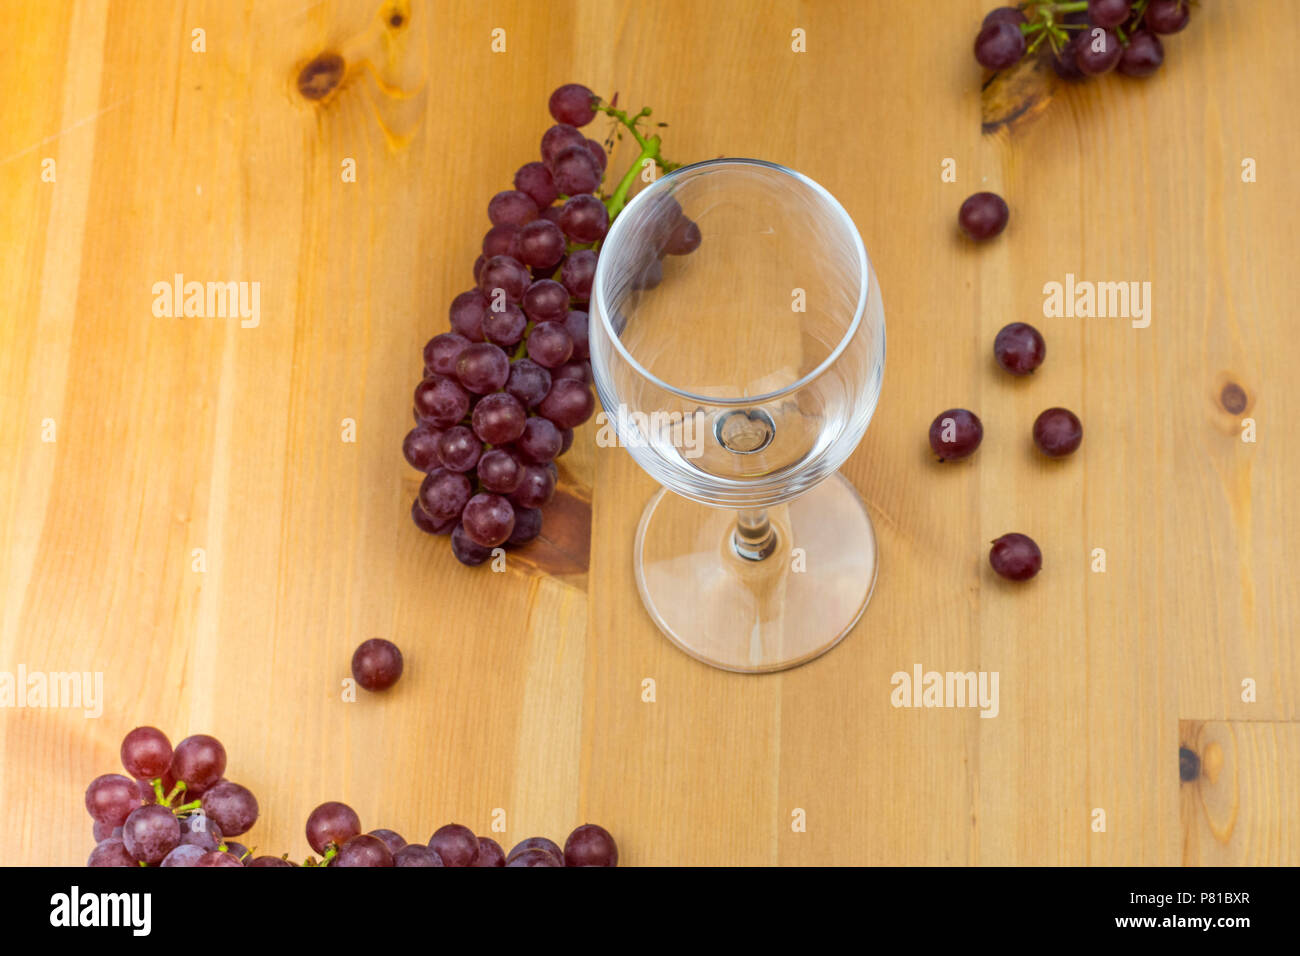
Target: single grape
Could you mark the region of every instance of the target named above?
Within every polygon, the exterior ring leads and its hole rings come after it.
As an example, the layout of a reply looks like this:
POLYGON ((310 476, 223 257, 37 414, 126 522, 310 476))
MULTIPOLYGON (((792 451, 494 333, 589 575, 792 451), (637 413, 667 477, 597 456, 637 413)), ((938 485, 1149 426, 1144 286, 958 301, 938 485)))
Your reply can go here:
POLYGON ((1130 15, 1130 0, 1088 0, 1087 5, 1088 20, 1095 26, 1108 29, 1116 27, 1123 23, 1130 15))
POLYGON ((550 96, 548 106, 550 112, 557 122, 575 127, 582 127, 589 123, 596 115, 595 103, 598 99, 592 91, 583 85, 570 83, 557 88, 550 96))
POLYGON ((112 826, 95 820, 92 825, 92 832, 93 838, 96 844, 101 842, 114 836, 121 836, 122 826, 112 826))
POLYGON ((488 211, 489 218, 494 226, 507 225, 521 226, 536 219, 538 214, 538 206, 528 194, 519 190, 506 190, 496 193, 489 202, 488 211))
POLYGON ((487 309, 488 300, 480 290, 469 290, 456 296, 450 307, 450 323, 454 332, 471 342, 479 342, 483 340, 481 324, 487 309))
POLYGON ((458 523, 451 534, 451 543, 454 556, 463 564, 470 566, 479 566, 492 556, 492 549, 483 547, 475 542, 466 532, 463 524, 458 523))
POLYGON ((181 741, 175 748, 170 773, 187 784, 186 799, 196 798, 220 780, 225 770, 227 758, 224 746, 216 739, 207 735, 194 735, 181 741))
POLYGON ((473 268, 473 277, 476 285, 479 283, 482 270, 486 262, 486 257, 481 254, 476 258, 473 268))
POLYGON ((1005 578, 1016 581, 1028 580, 1037 574, 1042 564, 1042 555, 1036 543, 1026 535, 1011 532, 993 541, 989 556, 990 563, 996 573, 1005 578))
POLYGON ((280 857, 276 857, 268 855, 263 855, 254 858, 246 864, 248 868, 283 867, 293 867, 298 865, 280 857))
POLYGON ((534 270, 552 268, 559 264, 565 253, 566 245, 564 231, 558 224, 547 219, 539 219, 521 228, 519 235, 519 260, 534 270))
POLYGON ((165 867, 192 867, 197 866, 198 860, 210 851, 195 845, 182 843, 169 852, 163 859, 160 866, 165 867))
POLYGON ((221 828, 201 810, 179 819, 181 834, 181 844, 195 846, 206 852, 217 849, 224 839, 221 828))
POLYGON ((977 35, 974 45, 975 58, 984 67, 991 70, 1002 70, 1015 64, 1025 54, 1027 46, 1025 38, 1017 24, 1004 19, 999 19, 984 25, 977 35))
POLYGON ((258 801, 246 787, 227 781, 221 781, 208 790, 202 795, 202 808, 208 819, 217 825, 225 837, 237 836, 246 832, 253 826, 259 815, 258 801))
POLYGON ((1092 76, 1104 74, 1116 66, 1122 54, 1123 50, 1116 33, 1112 30, 1101 31, 1098 27, 1098 34, 1094 35, 1094 30, 1084 30, 1084 36, 1076 43, 1076 63, 1081 71, 1092 76))
POLYGON ((394 865, 398 867, 443 867, 444 863, 437 852, 424 845, 418 844, 408 844, 393 853, 394 865))
POLYGON ((550 500, 554 493, 556 484, 556 477, 545 464, 524 464, 524 473, 519 486, 509 499, 518 508, 541 508, 550 500))
POLYGON ((581 301, 587 300, 590 295, 597 262, 597 253, 591 250, 579 250, 565 257, 560 273, 562 284, 566 287, 572 297, 581 301))
POLYGON ((616 867, 618 860, 617 846, 612 836, 603 828, 594 824, 585 824, 576 828, 567 838, 563 852, 563 858, 566 866, 575 867, 616 867))
POLYGON ((372 692, 384 691, 392 687, 402 675, 404 663, 403 656, 399 648, 392 642, 379 638, 372 638, 363 642, 356 648, 351 661, 351 670, 354 678, 361 687, 372 692))
POLYGON ((476 471, 480 485, 488 491, 508 495, 516 490, 523 476, 523 466, 515 457, 501 449, 494 448, 484 453, 479 460, 476 471))
POLYGON ((536 323, 563 321, 569 307, 570 294, 564 285, 551 279, 541 279, 532 282, 524 294, 522 301, 522 306, 529 319, 536 323))
POLYGON ((241 867, 244 865, 239 858, 232 853, 220 851, 212 851, 205 854, 194 863, 196 867, 241 867))
POLYGON ((500 495, 491 493, 480 493, 473 496, 467 504, 462 514, 462 525, 471 539, 482 547, 493 548, 505 543, 513 530, 515 517, 513 508, 508 500, 500 495))
POLYGON ((1079 43, 1087 38, 1086 31, 1073 31, 1069 38, 1052 57, 1052 65, 1058 76, 1070 81, 1077 81, 1086 79, 1087 75, 1079 68, 1077 60, 1077 51, 1079 43))
POLYGON ((251 856, 251 852, 244 844, 234 841, 228 840, 224 842, 225 852, 233 856, 239 861, 240 865, 247 865, 247 862, 251 856))
POLYGON ((564 851, 554 842, 544 837, 530 837, 521 841, 514 846, 506 857, 507 865, 521 854, 534 850, 538 850, 551 854, 558 864, 563 865, 564 861, 564 851))
POLYGON ((156 865, 181 842, 180 826, 174 813, 168 808, 157 805, 139 807, 130 814, 123 825, 122 841, 128 853, 135 859, 150 865, 156 865))
POLYGON ((527 339, 527 356, 539 365, 552 369, 569 360, 573 351, 573 342, 562 324, 555 322, 545 322, 534 327, 527 339))
POLYGON ((140 795, 135 781, 121 774, 106 774, 95 778, 88 786, 85 792, 85 805, 88 812, 94 820, 112 827, 122 826, 129 815, 141 805, 140 795))
POLYGON ((539 219, 550 221, 558 227, 560 222, 560 215, 562 212, 562 206, 552 206, 540 211, 539 219))
POLYGON ((446 867, 464 867, 470 865, 478 852, 478 839, 469 828, 458 824, 448 824, 435 831, 428 843, 428 847, 440 855, 446 867))
POLYGON ((974 453, 981 443, 983 431, 980 419, 974 414, 964 409, 949 409, 939 414, 932 423, 929 430, 929 444, 940 461, 964 459, 974 453))
POLYGON ((1131 36, 1123 51, 1117 68, 1119 73, 1132 77, 1146 77, 1157 71, 1162 64, 1164 56, 1163 46, 1157 34, 1145 31, 1139 31, 1131 36))
MULTIPOLYGON (((561 123, 550 127, 542 137, 540 150, 543 161, 551 171, 554 179, 553 161, 565 150, 577 146, 581 146, 585 149, 585 136, 576 128, 571 125, 561 123)), ((559 193, 564 193, 557 181, 556 185, 559 193)))
MULTIPOLYGON (((424 359, 426 374, 431 373, 447 376, 454 375, 456 360, 471 340, 456 332, 445 332, 431 338, 424 348, 424 359)), ((484 316, 479 316, 480 323, 484 316)))
POLYGON ((426 473, 440 466, 437 447, 442 430, 422 422, 409 432, 403 440, 403 454, 410 465, 417 470, 426 473))
POLYGON ((1002 369, 1014 375, 1026 375, 1031 373, 1041 365, 1045 357, 1045 341, 1037 329, 1031 325, 1021 322, 1015 322, 1007 325, 1000 330, 995 338, 994 353, 997 362, 1002 369))
POLYGON ((563 863, 557 860, 553 854, 541 849, 530 849, 524 851, 505 863, 505 867, 562 867, 563 863))
POLYGON ((1054 407, 1043 411, 1037 418, 1033 426, 1033 439, 1035 444, 1043 454, 1053 458, 1065 457, 1074 452, 1080 445, 1083 437, 1081 422, 1075 414, 1064 408, 1054 407))
POLYGON ((457 362, 457 376, 461 385, 469 391, 478 394, 486 394, 503 388, 509 378, 510 366, 509 358, 500 347, 490 343, 474 343, 467 347, 461 354, 457 362))
POLYGON ((385 867, 394 865, 393 855, 384 841, 368 834, 361 834, 353 837, 340 846, 338 853, 330 863, 331 867, 347 868, 354 867, 385 867))
POLYGON ((575 428, 589 419, 595 410, 595 399, 585 382, 581 380, 560 377, 555 380, 549 393, 537 407, 540 414, 551 421, 560 428, 575 428))
POLYGON ((506 392, 497 392, 485 396, 475 405, 472 415, 473 432, 483 443, 501 445, 512 442, 523 433, 527 417, 524 406, 513 396, 506 392))
MULTIPOLYGON (((494 256, 487 259, 480 277, 480 292, 486 297, 484 307, 486 312, 487 303, 493 299, 496 290, 501 289, 507 302, 518 303, 531 280, 528 270, 519 260, 509 256, 494 256)), ((456 330, 472 340, 478 340, 464 329, 454 326, 456 330)))
POLYGON ((489 258, 498 255, 521 259, 520 233, 521 227, 511 224, 504 224, 491 227, 484 237, 482 245, 482 254, 489 258))
POLYGON ((510 537, 507 541, 507 546, 516 547, 529 543, 539 535, 542 527, 543 516, 540 508, 532 507, 524 507, 515 505, 515 524, 510 537))
POLYGON ((1190 16, 1190 4, 1185 0, 1151 0, 1144 16, 1144 21, 1147 28, 1157 34, 1170 34, 1178 32, 1185 28, 1190 16))
POLYGON ((1004 200, 997 194, 990 192, 980 192, 972 195, 965 200, 959 210, 958 223, 963 233, 972 240, 981 241, 995 237, 1003 231, 1009 220, 1009 210, 1004 200))
POLYGON ((403 847, 407 845, 407 842, 401 835, 390 829, 380 828, 369 832, 370 836, 380 839, 388 848, 391 853, 395 854, 403 847))
POLYGON ((567 148, 558 154, 550 165, 554 181, 561 194, 571 197, 581 193, 589 193, 598 188, 601 179, 600 168, 587 149, 584 140, 578 144, 567 148))
POLYGON ((518 305, 508 304, 500 311, 489 310, 483 321, 483 332, 487 341, 504 348, 516 345, 522 338, 527 325, 527 319, 518 305))
MULTIPOLYGON (((558 458, 568 451, 572 445, 574 436, 574 428, 564 428, 560 430, 562 439, 560 452, 555 456, 558 458)), ((557 482, 558 480, 558 472, 557 474, 557 482)))
POLYGON ((461 425, 457 425, 443 432, 438 445, 439 458, 448 471, 464 473, 472 471, 477 464, 482 451, 482 443, 471 429, 461 425))
POLYGON ((560 431, 556 424, 547 418, 534 416, 528 419, 516 445, 526 462, 541 464, 551 461, 559 452, 562 442, 560 431))
POLYGON ((595 196, 586 193, 571 196, 561 209, 560 225, 565 233, 577 243, 591 243, 604 239, 609 227, 608 210, 603 202, 595 196))
POLYGON ((440 522, 434 519, 423 510, 418 497, 412 502, 411 515, 413 522, 418 528, 426 533, 438 535, 448 535, 458 522, 458 518, 454 517, 440 522))
POLYGON ((638 266, 633 265, 629 267, 630 271, 629 282, 631 288, 638 290, 650 290, 656 288, 663 280, 663 268, 662 261, 654 257, 644 258, 642 265, 638 266))
POLYGON ((585 360, 590 358, 589 345, 589 316, 586 311, 570 310, 566 315, 563 324, 573 342, 573 359, 585 360))
POLYGON ((460 514, 472 493, 471 483, 465 475, 440 468, 429 473, 422 483, 419 492, 418 503, 425 513, 438 524, 458 519, 460 514))
POLYGON ((138 862, 126 849, 122 839, 114 836, 98 844, 90 854, 86 866, 96 868, 119 867, 138 867, 138 862))
POLYGON ((510 371, 505 389, 526 407, 533 407, 542 400, 549 391, 552 383, 551 371, 526 358, 515 362, 510 371))
POLYGON ((992 9, 983 19, 982 26, 986 26, 992 22, 1005 21, 1018 25, 1027 22, 1023 12, 1017 7, 1009 6, 992 9))
POLYGON ((581 382, 586 385, 590 385, 593 381, 589 362, 575 359, 571 360, 553 370, 553 380, 568 379, 581 382))
POLYGON ((663 248, 665 253, 672 255, 686 255, 698 248, 702 240, 702 235, 698 226, 695 222, 683 216, 678 221, 668 235, 663 248))
POLYGON ((172 748, 167 736, 155 727, 143 726, 132 730, 123 739, 120 750, 120 757, 125 768, 130 775, 138 779, 149 780, 162 776, 170 767, 172 756, 172 748))
POLYGON ((518 170, 513 180, 515 189, 528 195, 539 210, 544 210, 555 202, 559 194, 549 170, 543 162, 534 161, 526 164, 518 170))
MULTIPOLYGON (((421 422, 443 430, 462 420, 470 408, 470 397, 462 386, 462 380, 440 375, 435 375, 421 380, 414 392, 414 407, 421 422)), ((497 348, 480 342, 466 347, 458 359, 458 366, 473 349, 497 348)))
POLYGON ((599 172, 603 175, 606 169, 608 161, 608 156, 604 147, 601 143, 589 138, 586 141, 586 147, 597 165, 599 172))
POLYGON ((478 851, 470 866, 475 867, 503 867, 505 863, 505 855, 500 845, 493 838, 478 836, 478 851))
POLYGON ((359 818, 353 809, 343 803, 331 801, 320 805, 309 815, 306 825, 306 836, 309 844, 316 853, 324 853, 330 844, 341 845, 362 832, 359 818))

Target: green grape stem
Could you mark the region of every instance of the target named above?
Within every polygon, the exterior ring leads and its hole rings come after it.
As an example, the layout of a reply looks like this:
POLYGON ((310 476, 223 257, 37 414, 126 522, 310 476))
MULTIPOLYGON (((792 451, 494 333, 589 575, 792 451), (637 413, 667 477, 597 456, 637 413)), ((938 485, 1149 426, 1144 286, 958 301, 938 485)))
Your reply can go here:
POLYGON ((645 135, 638 127, 639 121, 651 115, 651 109, 645 106, 637 113, 632 115, 609 104, 599 103, 595 109, 612 117, 628 130, 640 148, 640 154, 624 174, 612 194, 604 200, 611 222, 626 205, 632 184, 647 160, 651 160, 662 172, 669 172, 681 166, 664 159, 661 154, 662 141, 658 134, 645 135))

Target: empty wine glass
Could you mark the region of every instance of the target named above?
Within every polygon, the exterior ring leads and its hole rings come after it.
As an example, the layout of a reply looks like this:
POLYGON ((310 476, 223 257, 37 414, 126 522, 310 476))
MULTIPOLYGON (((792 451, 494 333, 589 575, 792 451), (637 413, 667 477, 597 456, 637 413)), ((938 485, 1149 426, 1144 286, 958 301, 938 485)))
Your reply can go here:
POLYGON ((879 397, 884 370, 885 326, 879 289, 859 234, 842 206, 820 185, 783 166, 751 159, 718 159, 678 169, 647 186, 617 217, 602 245, 590 302, 590 351, 596 386, 609 426, 642 468, 663 485, 644 510, 635 540, 635 574, 646 609, 665 635, 690 655, 719 668, 748 672, 778 671, 811 660, 833 647, 856 623, 871 596, 877 572, 877 546, 871 521, 853 486, 836 471, 862 438, 879 397))

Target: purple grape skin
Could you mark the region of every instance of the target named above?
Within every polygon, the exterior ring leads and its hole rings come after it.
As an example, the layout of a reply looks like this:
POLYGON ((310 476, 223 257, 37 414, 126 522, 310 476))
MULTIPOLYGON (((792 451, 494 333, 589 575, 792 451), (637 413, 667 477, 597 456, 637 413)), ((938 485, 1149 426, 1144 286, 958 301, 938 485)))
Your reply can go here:
POLYGON ((384 828, 381 828, 369 831, 369 835, 381 840, 387 846, 391 853, 395 854, 398 850, 407 845, 407 841, 399 834, 389 829, 384 828))
POLYGON ((128 853, 135 859, 150 865, 157 864, 181 842, 180 825, 171 809, 157 805, 139 807, 129 815, 123 826, 122 841, 128 853))
POLYGON ((478 851, 478 839, 468 827, 453 823, 444 826, 435 831, 427 845, 441 856, 446 867, 463 867, 471 864, 478 851))
POLYGON ((578 144, 567 148, 560 152, 550 164, 553 178, 557 187, 562 195, 571 197, 579 194, 592 192, 599 187, 601 177, 598 165, 589 152, 584 139, 578 144))
POLYGON ((487 299, 481 290, 470 290, 461 293, 453 299, 449 312, 450 323, 453 331, 471 342, 481 342, 483 338, 481 324, 487 309, 488 303, 487 299))
POLYGON ((1026 535, 1015 533, 1010 533, 995 539, 990 550, 989 561, 995 572, 1005 578, 1015 581, 1025 581, 1035 576, 1042 567, 1042 555, 1036 543, 1026 535))
POLYGON ((566 840, 563 852, 563 857, 566 867, 616 867, 618 862, 618 852, 616 843, 606 829, 594 824, 585 824, 576 828, 566 840))
POLYGON ((438 455, 438 442, 443 430, 422 422, 408 433, 403 440, 403 454, 409 464, 418 471, 426 473, 441 465, 438 455))
POLYGON ((940 461, 961 460, 973 454, 978 448, 982 440, 983 431, 981 421, 975 414, 964 409, 949 409, 936 416, 929 429, 929 441, 932 449, 940 461), (945 440, 945 432, 948 428, 946 419, 952 419, 952 440, 945 440))
POLYGON ((508 495, 516 490, 523 476, 523 466, 517 459, 502 449, 494 448, 484 453, 479 460, 476 471, 479 482, 487 491, 508 495))
POLYGON ((535 539, 541 532, 543 516, 540 508, 530 507, 524 507, 515 505, 515 524, 510 537, 507 541, 507 546, 512 547, 522 546, 535 539))
MULTIPOLYGON (((586 137, 576 128, 571 125, 561 123, 552 126, 544 133, 541 141, 540 150, 543 161, 551 172, 554 180, 553 162, 567 149, 578 146, 585 148, 586 137)), ((563 192, 556 181, 557 194, 563 192)))
POLYGON ((588 151, 597 165, 599 172, 603 175, 607 167, 608 160, 608 156, 603 144, 592 139, 588 138, 586 144, 588 151))
POLYGON ((698 224, 683 216, 672 229, 667 238, 664 247, 664 252, 670 255, 686 255, 698 248, 702 241, 702 236, 698 224))
POLYGON ((512 224, 503 224, 493 227, 485 234, 482 245, 482 254, 489 258, 499 255, 520 259, 520 227, 512 224))
POLYGON ((160 865, 162 867, 196 867, 199 859, 211 851, 196 845, 182 843, 167 854, 163 859, 160 865))
POLYGON ((1131 10, 1130 0, 1088 0, 1087 7, 1087 13, 1089 21, 1096 26, 1108 29, 1119 26, 1129 17, 1131 10))
POLYGON ((558 264, 564 256, 566 245, 564 232, 559 225, 547 219, 539 219, 521 228, 518 236, 519 260, 535 270, 552 268, 558 264))
MULTIPOLYGON (((424 379, 416 386, 413 397, 415 410, 421 422, 443 430, 462 420, 470 408, 470 397, 457 379, 441 375, 434 375, 424 379)), ((471 350, 486 347, 485 343, 477 343, 467 347, 458 360, 458 365, 471 350)))
POLYGON ((195 866, 200 867, 243 867, 242 862, 233 853, 218 851, 213 851, 205 854, 196 861, 195 866))
POLYGON ((959 209, 958 222, 963 233, 973 241, 983 241, 993 238, 1004 230, 1009 220, 1009 210, 1004 200, 993 192, 979 192, 968 197, 959 209))
MULTIPOLYGON (((479 279, 479 292, 485 297, 484 306, 485 311, 493 299, 495 290, 502 289, 507 302, 518 303, 531 280, 528 270, 520 261, 512 257, 499 255, 488 258, 485 263, 479 279)), ((454 329, 469 338, 475 339, 463 329, 458 327, 454 329)))
POLYGON ((994 353, 996 361, 1003 370, 1015 375, 1029 375, 1044 362, 1046 351, 1045 342, 1038 330, 1031 325, 1021 322, 1015 322, 1007 325, 1000 330, 995 338, 994 353))
POLYGON ((1035 445, 1044 455, 1053 458, 1060 458, 1072 454, 1081 444, 1083 433, 1081 422, 1076 415, 1067 409, 1058 406, 1044 410, 1035 420, 1032 432, 1035 445))
POLYGON ((221 828, 214 821, 210 820, 205 812, 200 811, 189 815, 180 819, 181 839, 181 845, 193 845, 207 852, 217 849, 224 839, 221 828))
POLYGON ((564 865, 552 853, 541 849, 530 849, 522 852, 505 863, 506 867, 561 867, 564 865))
POLYGON ((530 284, 522 299, 522 306, 529 319, 537 323, 543 323, 563 320, 569 308, 570 295, 564 285, 551 279, 539 279, 530 284))
POLYGON ((427 372, 447 376, 454 375, 456 361, 461 353, 470 343, 469 339, 457 332, 445 332, 431 338, 424 348, 424 361, 427 372))
POLYGON ((573 342, 573 348, 572 359, 585 360, 590 358, 589 343, 589 315, 586 311, 570 310, 566 315, 563 324, 573 342))
POLYGON ((133 729, 124 737, 120 749, 120 757, 125 768, 131 776, 137 779, 149 780, 162 776, 170 768, 173 752, 172 747, 166 735, 156 728, 149 726, 142 726, 133 729))
POLYGON ((392 642, 379 638, 372 638, 361 643, 354 652, 351 662, 351 671, 354 678, 360 686, 369 691, 378 692, 391 688, 401 677, 404 667, 404 660, 400 649, 392 642))
POLYGON ((573 342, 563 325, 555 322, 545 322, 534 327, 527 339, 527 352, 530 359, 541 366, 552 369, 564 364, 572 356, 573 342))
POLYGON ((1027 46, 1025 38, 1017 24, 1004 20, 996 20, 983 26, 977 35, 974 45, 975 58, 984 67, 991 70, 1000 70, 1014 65, 1025 53, 1027 46))
POLYGON ((518 306, 508 303, 503 310, 497 311, 488 311, 483 321, 483 330, 486 341, 504 348, 516 345, 523 337, 527 324, 527 318, 518 306))
POLYGON ((288 867, 293 867, 298 865, 283 858, 267 855, 263 855, 255 858, 247 863, 247 868, 288 867))
POLYGON ((476 405, 472 414, 472 426, 474 434, 484 443, 495 445, 507 444, 520 437, 526 424, 527 414, 523 405, 513 396, 506 392, 498 392, 484 396, 476 405))
POLYGON ((93 838, 96 844, 101 842, 114 836, 120 836, 122 830, 121 826, 111 826, 96 820, 93 822, 92 831, 93 838))
POLYGON ((505 225, 522 226, 536 219, 538 214, 538 205, 528 194, 519 190, 503 190, 494 195, 489 202, 488 211, 490 221, 496 226, 505 225))
POLYGON ((218 782, 224 773, 227 759, 224 746, 216 739, 207 735, 193 735, 181 741, 175 748, 170 771, 178 781, 184 781, 187 785, 186 798, 191 799, 201 796, 204 791, 218 782))
POLYGON ((1144 77, 1155 73, 1163 63, 1164 55, 1163 46, 1157 34, 1140 30, 1129 38, 1129 43, 1124 49, 1117 68, 1119 73, 1132 77, 1144 77))
POLYGON ((507 865, 521 854, 533 850, 539 850, 551 854, 558 863, 563 865, 564 859, 564 852, 555 842, 543 837, 529 837, 516 844, 505 857, 507 865))
POLYGON ((481 273, 486 262, 486 257, 481 254, 476 258, 473 268, 473 276, 476 287, 480 280, 481 273))
POLYGON ((1186 0, 1152 0, 1144 15, 1144 23, 1148 29, 1157 34, 1172 34, 1180 31, 1187 26, 1190 15, 1190 7, 1186 0))
POLYGON ((572 445, 574 437, 574 428, 563 428, 561 431, 562 442, 560 451, 556 457, 558 458, 567 452, 572 445))
POLYGON ((434 519, 425 512, 418 497, 412 501, 411 512, 412 522, 423 532, 434 535, 449 535, 459 520, 455 517, 440 522, 434 519))
POLYGON ((467 390, 480 395, 499 390, 505 386, 510 372, 510 359, 500 347, 490 343, 476 343, 467 347, 461 354, 457 362, 457 376, 460 383, 467 390))
POLYGON ((111 826, 122 826, 129 815, 141 805, 139 791, 135 781, 121 774, 106 774, 93 779, 85 791, 85 804, 87 811, 95 821, 111 826))
POLYGON ((1117 65, 1123 52, 1123 48, 1114 30, 1104 30, 1103 51, 1094 51, 1093 46, 1094 41, 1091 30, 1085 30, 1083 38, 1076 43, 1076 64, 1082 72, 1091 76, 1101 75, 1108 72, 1117 65))
POLYGON ((462 524, 458 523, 451 534, 451 543, 454 556, 463 564, 470 566, 480 565, 489 559, 492 555, 492 549, 486 548, 476 543, 468 534, 462 524))
POLYGON ((1052 65, 1058 76, 1070 81, 1080 81, 1086 79, 1087 75, 1080 70, 1077 61, 1077 53, 1078 43, 1085 38, 1086 31, 1076 31, 1071 33, 1070 37, 1052 57, 1052 65))
POLYGON ((478 851, 474 859, 469 865, 473 867, 503 867, 505 863, 505 855, 500 845, 490 837, 478 836, 478 851))
POLYGON ((251 851, 244 845, 236 841, 227 840, 224 844, 226 852, 233 856, 239 861, 240 865, 247 865, 246 861, 251 857, 251 851))
POLYGON ((526 407, 532 407, 542 400, 549 391, 552 383, 551 371, 526 358, 517 361, 513 364, 505 387, 506 391, 517 399, 526 407))
POLYGON ((428 474, 421 485, 418 502, 423 511, 436 523, 440 524, 457 518, 472 494, 472 486, 466 475, 439 468, 428 474))
POLYGON ((539 210, 545 210, 555 202, 559 195, 550 172, 544 162, 533 161, 526 164, 517 171, 513 181, 515 189, 528 195, 539 210))
POLYGON ((587 125, 597 114, 592 102, 597 99, 590 89, 580 84, 570 83, 561 86, 552 93, 548 102, 549 111, 558 123, 566 124, 573 127, 581 127, 587 125))
POLYGON ((221 781, 204 793, 202 799, 202 807, 207 818, 218 826, 225 837, 241 835, 251 829, 260 814, 257 800, 246 787, 227 781, 221 781))
POLYGON ((565 258, 560 274, 562 283, 567 289, 572 297, 579 300, 587 300, 590 296, 597 263, 597 253, 591 250, 578 250, 565 258))
POLYGON ((550 501, 554 493, 556 485, 556 477, 546 465, 534 464, 525 464, 523 477, 519 486, 509 499, 518 508, 540 508, 550 501))
POLYGON ((552 460, 559 452, 563 440, 558 427, 546 417, 529 417, 522 433, 515 445, 522 455, 525 461, 536 464, 543 464, 552 460))
POLYGON ((89 856, 86 866, 96 868, 119 867, 138 867, 138 862, 125 848, 123 841, 117 837, 111 837, 96 845, 89 856))
POLYGON ((464 473, 472 471, 477 464, 482 451, 482 443, 472 430, 460 424, 445 431, 439 440, 439 456, 444 466, 448 471, 464 473))
POLYGON ((539 219, 551 222, 559 228, 560 216, 562 210, 562 206, 551 206, 541 211, 539 219))
POLYGON ((475 543, 487 548, 495 548, 506 542, 513 530, 515 518, 512 506, 505 497, 492 493, 479 493, 472 497, 462 513, 462 525, 469 536, 475 543))
POLYGON ((538 406, 539 413, 560 428, 574 428, 588 420, 595 411, 595 399, 585 382, 570 378, 557 378, 548 394, 538 406))
POLYGON ((342 868, 365 867, 390 867, 394 865, 393 855, 383 840, 367 834, 360 834, 351 838, 340 847, 338 853, 331 861, 328 866, 342 868))
POLYGON ((608 209, 601 200, 590 194, 578 194, 568 199, 561 210, 560 225, 566 235, 579 243, 591 243, 604 239, 609 227, 608 209))
POLYGON ((1027 22, 1023 13, 1019 8, 1011 6, 1004 6, 992 10, 984 17, 981 26, 986 26, 990 23, 1004 20, 1017 25, 1027 22))
POLYGON ((398 867, 442 867, 444 864, 439 854, 425 845, 417 844, 408 844, 393 853, 394 865, 398 867))
POLYGON ((317 806, 309 816, 306 825, 306 836, 309 844, 315 852, 324 854, 330 844, 342 844, 361 833, 360 820, 354 810, 345 804, 335 801, 330 801, 317 806))

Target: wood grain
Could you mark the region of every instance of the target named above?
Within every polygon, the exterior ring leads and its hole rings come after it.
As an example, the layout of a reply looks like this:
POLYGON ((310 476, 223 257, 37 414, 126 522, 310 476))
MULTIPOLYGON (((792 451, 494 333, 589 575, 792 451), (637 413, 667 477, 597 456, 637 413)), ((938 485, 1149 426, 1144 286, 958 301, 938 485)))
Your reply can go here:
POLYGON ((81 789, 116 766, 120 736, 138 723, 220 736, 231 752, 229 775, 257 792, 264 812, 248 843, 305 856, 302 821, 318 801, 346 798, 365 822, 418 837, 453 819, 485 833, 503 809, 503 844, 597 820, 617 834, 627 864, 1055 864, 1298 863, 1294 722, 1300 719, 1297 468, 1297 227, 1296 21, 1249 2, 1202 3, 1156 77, 1061 87, 1026 120, 981 134, 980 73, 968 51, 985 4, 952 0, 937 27, 931 5, 839 2, 263 3, 2 2, 4 118, 0 131, 0 670, 102 671, 103 716, 67 709, 0 709, 0 803, 19 836, 0 849, 3 864, 79 863, 92 847, 81 789), (447 302, 468 285, 489 198, 538 147, 549 90, 570 79, 654 108, 675 161, 744 154, 788 164, 829 187, 856 220, 882 285, 890 340, 883 401, 846 472, 870 506, 881 547, 876 595, 857 630, 825 658, 793 672, 756 678, 713 671, 673 649, 641 610, 632 574, 632 532, 654 485, 621 449, 596 448, 588 425, 565 460, 566 507, 548 520, 549 548, 500 572, 466 568, 408 521, 415 478, 399 456, 424 341, 445 326, 447 302), (916 663, 935 670, 1000 672, 1000 714, 892 708, 890 676, 916 663), (1043 318, 1043 285, 1068 274, 1092 281, 1151 281, 1151 327, 1116 318, 1043 318), (260 282, 260 321, 154 317, 152 285, 180 274, 201 281, 260 282), (398 641, 409 669, 391 693, 341 701, 351 649, 373 635, 398 641), (953 405, 974 409, 986 423, 984 447, 966 464, 935 466, 923 441, 931 417, 953 405), (1224 750, 1224 772, 1194 816, 1174 767, 1184 719, 1224 750), (1036 323, 1048 338, 1048 363, 1028 382, 999 375, 989 355, 995 331, 1016 318, 1036 323), (1045 572, 1023 588, 990 577, 986 542, 1012 529, 1034 535, 1045 551, 1045 572), (1045 462, 1028 445, 1034 415, 1058 403, 1080 414, 1087 437, 1073 460, 1045 462), (965 195, 987 187, 1009 199, 1011 227, 978 249, 956 236, 954 213, 965 195), (298 85, 304 66, 333 51, 344 68, 312 71, 308 99, 298 85), (1212 835, 1230 806, 1238 822, 1226 843, 1212 835), (1258 182, 1241 181, 1244 157, 1257 161, 1258 182), (492 29, 506 30, 507 52, 491 52, 492 29), (807 53, 791 52, 793 29, 806 30, 807 53), (943 159, 956 160, 957 182, 940 181, 943 159), (1091 571, 1093 548, 1106 549, 1106 573, 1091 571))

